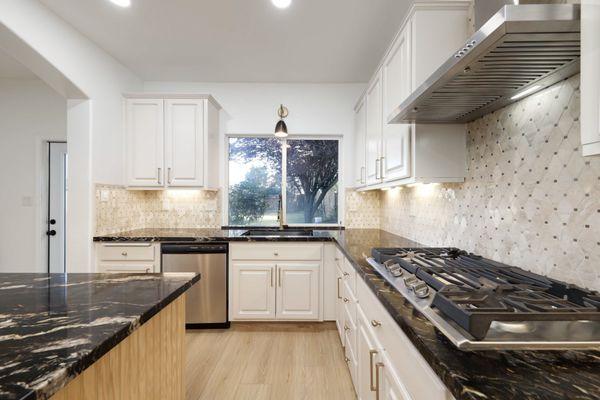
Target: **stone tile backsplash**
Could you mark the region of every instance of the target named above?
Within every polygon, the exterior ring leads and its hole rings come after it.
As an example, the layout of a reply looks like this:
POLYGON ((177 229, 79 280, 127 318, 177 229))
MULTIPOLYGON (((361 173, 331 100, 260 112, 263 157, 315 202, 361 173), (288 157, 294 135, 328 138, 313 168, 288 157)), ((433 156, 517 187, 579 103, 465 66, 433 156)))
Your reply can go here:
POLYGON ((579 105, 579 76, 575 76, 543 91, 468 124, 468 168, 466 181, 462 184, 426 185, 410 188, 395 189, 381 193, 381 228, 428 245, 437 246, 454 246, 555 278, 593 289, 600 289, 600 157, 582 157, 580 146, 579 105))
POLYGON ((130 190, 118 186, 96 185, 96 235, 102 235, 142 228, 217 228, 221 226, 221 212, 219 192, 198 190, 178 190, 156 191, 130 190))

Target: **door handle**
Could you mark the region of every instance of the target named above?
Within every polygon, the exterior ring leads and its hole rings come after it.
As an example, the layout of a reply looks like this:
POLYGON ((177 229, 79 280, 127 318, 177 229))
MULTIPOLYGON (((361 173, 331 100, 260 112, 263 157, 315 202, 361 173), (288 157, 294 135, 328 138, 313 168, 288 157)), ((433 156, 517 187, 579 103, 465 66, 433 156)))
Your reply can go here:
POLYGON ((158 167, 157 172, 158 177, 157 178, 157 182, 160 186, 162 184, 162 180, 161 178, 162 172, 162 168, 158 167))
POLYGON ((340 283, 342 278, 340 277, 338 277, 337 280, 337 297, 338 299, 342 299, 342 298, 340 294, 340 283))
POLYGON ((363 165, 363 167, 361 167, 361 174, 360 181, 361 184, 365 184, 366 182, 366 169, 363 165))
POLYGON ((50 230, 45 233, 49 236, 55 236, 57 234, 56 230, 50 230))
POLYGON ((381 157, 380 162, 380 178, 383 179, 385 178, 385 166, 384 168, 385 162, 385 157, 381 157))
POLYGON ((279 267, 277 267, 278 280, 278 284, 280 288, 282 286, 281 281, 281 275, 282 275, 281 271, 279 267))
POLYGON ((375 161, 375 179, 380 179, 379 172, 380 174, 380 160, 378 157, 375 161))
POLYGON ((273 281, 273 266, 270 270, 270 282, 272 288, 274 286, 273 281))
POLYGON ((172 182, 171 172, 172 168, 170 167, 168 167, 167 172, 167 180, 168 184, 171 184, 172 182))
POLYGON ((373 361, 374 355, 375 355, 379 352, 376 350, 369 350, 370 368, 370 390, 372 391, 376 391, 377 389, 374 385, 373 376, 373 372, 374 368, 373 361))

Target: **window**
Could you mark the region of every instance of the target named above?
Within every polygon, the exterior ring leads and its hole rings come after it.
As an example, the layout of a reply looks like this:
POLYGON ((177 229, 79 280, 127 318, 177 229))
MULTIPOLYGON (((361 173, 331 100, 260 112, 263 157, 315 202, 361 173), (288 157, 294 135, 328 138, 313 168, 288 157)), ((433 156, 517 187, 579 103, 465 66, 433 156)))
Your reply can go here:
POLYGON ((228 141, 229 149, 228 166, 229 176, 228 199, 228 225, 257 226, 278 225, 277 215, 281 199, 285 199, 282 205, 285 217, 284 222, 288 224, 337 224, 339 220, 338 180, 339 176, 339 141, 330 139, 295 139, 281 140, 269 137, 230 137, 228 141))

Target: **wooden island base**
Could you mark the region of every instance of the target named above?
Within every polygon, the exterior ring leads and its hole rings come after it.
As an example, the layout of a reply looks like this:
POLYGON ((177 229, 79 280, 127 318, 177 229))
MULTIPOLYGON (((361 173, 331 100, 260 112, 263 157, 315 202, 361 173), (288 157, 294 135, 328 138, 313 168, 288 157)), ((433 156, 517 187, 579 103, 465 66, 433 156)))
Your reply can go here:
POLYGON ((183 377, 185 338, 185 296, 181 296, 153 317, 54 395, 49 399, 54 400, 144 400, 150 399, 163 400, 184 400, 183 377))

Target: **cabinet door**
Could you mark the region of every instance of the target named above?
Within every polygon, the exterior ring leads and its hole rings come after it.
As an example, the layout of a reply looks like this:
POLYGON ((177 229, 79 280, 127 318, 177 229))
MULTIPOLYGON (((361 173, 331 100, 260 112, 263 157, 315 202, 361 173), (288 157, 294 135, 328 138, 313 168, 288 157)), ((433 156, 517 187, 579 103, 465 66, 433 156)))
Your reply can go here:
POLYGON ((320 264, 316 263, 277 263, 277 276, 276 307, 277 319, 306 320, 315 320, 319 319, 319 282, 320 264))
POLYGON ((177 187, 202 187, 204 182, 204 109, 206 100, 182 99, 180 100, 167 100, 165 104, 165 114, 166 118, 165 129, 165 157, 167 172, 166 180, 168 186, 177 187))
POLYGON ((382 86, 381 71, 379 71, 372 82, 367 91, 366 98, 366 147, 367 151, 366 156, 366 178, 367 184, 375 184, 381 181, 380 176, 381 168, 380 161, 382 130, 382 86))
POLYGON ((343 272, 338 265, 336 268, 337 273, 336 278, 336 316, 336 324, 342 345, 345 346, 345 338, 344 329, 345 315, 343 299, 342 293, 343 283, 343 272))
POLYGON ((126 146, 127 182, 129 186, 140 187, 160 187, 164 185, 164 107, 162 99, 126 99, 126 146))
POLYGON ((236 263, 234 262, 232 266, 232 273, 230 279, 231 296, 230 300, 231 308, 231 320, 249 319, 251 320, 266 319, 275 319, 275 264, 265 263, 236 263))
POLYGON ((366 185, 366 111, 365 102, 363 98, 355 111, 355 161, 354 159, 355 167, 355 187, 361 187, 366 185))
POLYGON ((378 386, 380 391, 380 399, 385 400, 412 400, 403 384, 400 380, 393 366, 384 351, 380 362, 376 364, 376 377, 379 376, 378 386))
POLYGON ((376 392, 378 383, 375 379, 375 371, 377 363, 380 362, 380 349, 370 327, 367 319, 358 305, 357 338, 357 345, 356 349, 357 365, 357 385, 355 384, 358 394, 359 399, 364 400, 368 400, 375 399, 376 392))
POLYGON ((410 162, 410 146, 411 124, 388 124, 387 119, 393 112, 411 93, 411 59, 410 42, 411 27, 409 23, 397 39, 383 63, 382 70, 383 94, 383 130, 382 153, 382 177, 385 182, 409 177, 411 173, 410 162))

